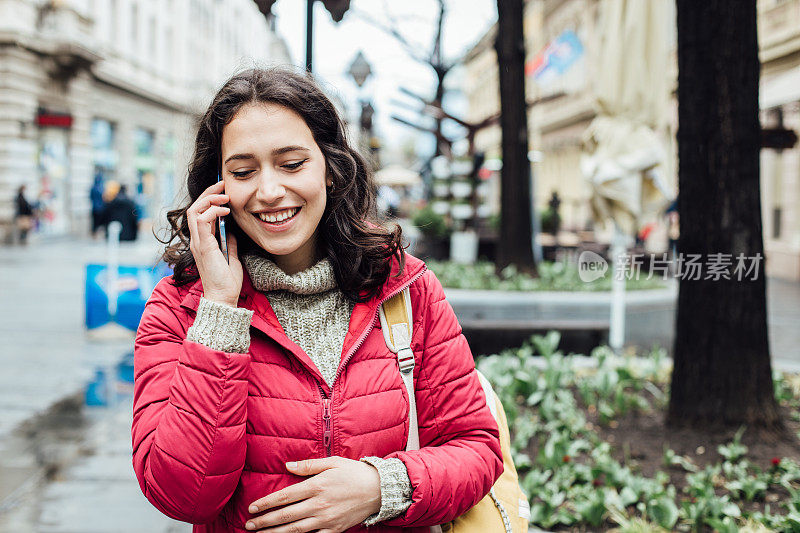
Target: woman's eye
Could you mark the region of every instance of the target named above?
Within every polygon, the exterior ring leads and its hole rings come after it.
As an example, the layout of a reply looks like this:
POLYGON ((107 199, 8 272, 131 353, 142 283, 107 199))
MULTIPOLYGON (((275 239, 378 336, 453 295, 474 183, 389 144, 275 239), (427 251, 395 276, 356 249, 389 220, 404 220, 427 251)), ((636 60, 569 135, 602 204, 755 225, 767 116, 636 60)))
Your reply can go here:
POLYGON ((231 174, 237 178, 241 178, 245 177, 254 171, 252 170, 248 170, 246 171, 231 171, 231 174))
POLYGON ((293 170, 298 168, 304 164, 309 159, 305 159, 294 163, 289 163, 282 165, 281 166, 288 169, 293 170))

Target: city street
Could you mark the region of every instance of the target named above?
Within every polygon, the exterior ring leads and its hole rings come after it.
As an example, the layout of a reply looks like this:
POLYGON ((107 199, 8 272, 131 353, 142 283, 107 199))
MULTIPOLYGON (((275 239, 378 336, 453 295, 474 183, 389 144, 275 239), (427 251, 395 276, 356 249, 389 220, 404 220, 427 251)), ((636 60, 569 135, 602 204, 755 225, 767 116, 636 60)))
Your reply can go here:
MULTIPOLYGON (((0 309, 0 333, 4 338, 0 359, 4 370, 0 376, 0 497, 0 531, 97 532, 117 531, 146 532, 188 531, 188 526, 167 519, 149 505, 141 494, 130 464, 131 397, 127 395, 110 407, 82 407, 82 391, 97 369, 115 364, 131 347, 131 339, 100 342, 87 340, 84 328, 84 296, 85 264, 105 261, 105 246, 99 241, 60 240, 34 243, 26 248, 6 248, 0 258, 0 292, 4 301, 0 309), (40 440, 54 437, 61 445, 33 446, 18 429, 21 425, 42 432, 40 440), (42 453, 53 479, 45 480, 42 468, 42 453)), ((774 367, 800 372, 800 334, 796 326, 800 321, 800 284, 770 279, 769 286, 770 328, 774 367)), ((151 237, 133 245, 121 245, 121 264, 153 265, 159 246, 151 237)))

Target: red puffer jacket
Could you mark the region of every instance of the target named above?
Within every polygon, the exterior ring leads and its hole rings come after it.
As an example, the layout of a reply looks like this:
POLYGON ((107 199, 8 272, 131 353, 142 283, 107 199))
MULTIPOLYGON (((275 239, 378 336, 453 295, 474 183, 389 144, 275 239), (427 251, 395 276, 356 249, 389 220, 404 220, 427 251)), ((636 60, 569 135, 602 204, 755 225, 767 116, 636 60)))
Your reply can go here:
MULTIPOLYGON (((427 526, 451 520, 482 499, 502 471, 497 426, 488 408, 474 368, 471 352, 438 280, 419 259, 408 256, 402 275, 389 278, 376 298, 354 307, 333 389, 329 387, 307 355, 285 335, 265 295, 255 290, 246 274, 238 306, 254 310, 249 354, 225 353, 185 340, 203 291, 200 282, 178 289, 167 277, 159 283, 146 306, 136 338, 133 437, 133 466, 146 499, 168 516, 195 524, 194 532, 245 531, 249 502, 304 479, 286 472, 284 462, 335 455, 355 459, 367 456, 396 457, 406 464, 413 490, 413 504, 400 516, 369 528, 372 532, 427 531, 427 526), (400 376, 396 356, 387 349, 376 314, 380 303, 410 285, 414 322, 412 346, 417 358, 415 380, 421 450, 406 452, 409 401, 400 376), (331 430, 326 437, 325 422, 331 430)), ((367 531, 362 525, 348 531, 367 531)))

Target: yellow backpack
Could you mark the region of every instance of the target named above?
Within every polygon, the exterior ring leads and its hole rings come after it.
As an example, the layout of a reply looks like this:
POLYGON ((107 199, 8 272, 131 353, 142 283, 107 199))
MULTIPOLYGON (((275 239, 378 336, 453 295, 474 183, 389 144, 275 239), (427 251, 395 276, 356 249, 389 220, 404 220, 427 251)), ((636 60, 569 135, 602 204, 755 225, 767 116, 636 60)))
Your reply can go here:
MULTIPOLYGON (((515 533, 527 533, 530 510, 527 498, 519 485, 518 476, 511 456, 509 427, 502 404, 486 378, 478 371, 479 378, 486 397, 488 406, 498 424, 504 467, 504 471, 487 495, 467 512, 448 523, 431 527, 431 533, 490 533, 494 532, 515 533)), ((407 288, 381 304, 379 314, 383 333, 388 349, 397 354, 400 372, 410 400, 409 420, 410 424, 407 451, 420 449, 413 374, 415 363, 411 343, 413 318, 409 291, 407 288)))

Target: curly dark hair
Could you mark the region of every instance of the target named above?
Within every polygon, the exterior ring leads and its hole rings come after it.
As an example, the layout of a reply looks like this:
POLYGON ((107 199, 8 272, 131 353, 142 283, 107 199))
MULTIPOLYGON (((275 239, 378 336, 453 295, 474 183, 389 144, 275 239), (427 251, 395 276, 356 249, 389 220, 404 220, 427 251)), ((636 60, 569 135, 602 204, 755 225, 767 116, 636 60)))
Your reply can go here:
MULTIPOLYGON (((167 245, 162 259, 174 269, 173 280, 176 285, 184 285, 200 279, 190 249, 187 210, 203 191, 216 182, 221 156, 221 141, 223 129, 244 105, 263 103, 277 104, 297 112, 305 121, 326 160, 326 172, 334 184, 328 191, 327 205, 320 221, 319 252, 330 260, 339 287, 347 298, 354 302, 363 302, 373 297, 390 276, 392 256, 399 259, 401 273, 406 255, 401 244, 401 229, 387 230, 376 223, 375 190, 370 170, 364 159, 347 141, 344 125, 335 107, 309 75, 282 68, 250 69, 234 75, 220 89, 199 122, 193 158, 188 167, 187 185, 189 197, 185 205, 166 213, 170 228, 168 236, 160 241, 167 245)), ((237 226, 231 216, 225 222, 238 239, 240 256, 252 252, 267 254, 237 226)))

